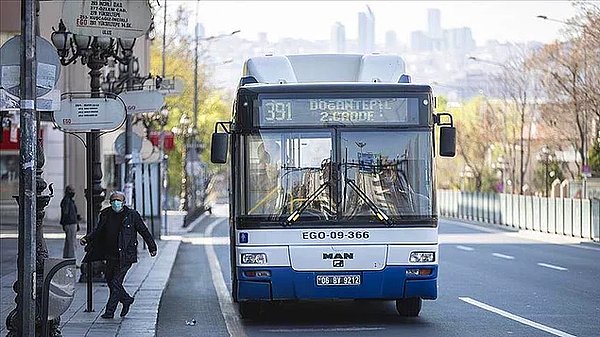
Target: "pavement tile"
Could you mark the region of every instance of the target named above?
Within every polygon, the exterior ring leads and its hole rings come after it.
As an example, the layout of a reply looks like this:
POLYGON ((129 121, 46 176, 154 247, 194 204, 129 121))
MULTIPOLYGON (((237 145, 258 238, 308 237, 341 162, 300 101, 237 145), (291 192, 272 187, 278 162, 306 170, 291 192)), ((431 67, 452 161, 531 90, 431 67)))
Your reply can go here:
MULTIPOLYGON (((72 303, 68 310, 61 316, 61 330, 63 337, 150 337, 155 335, 155 330, 161 296, 168 280, 180 242, 175 240, 163 241, 157 240, 159 255, 152 259, 145 249, 140 249, 138 256, 138 263, 134 264, 128 273, 124 283, 126 290, 137 299, 125 319, 118 316, 121 306, 119 305, 114 319, 106 320, 99 317, 104 311, 104 306, 108 296, 108 287, 103 283, 93 283, 93 312, 85 312, 87 305, 87 289, 85 283, 76 283, 76 292, 72 303)), ((4 321, 7 315, 14 307, 14 294, 12 290, 12 284, 16 278, 16 273, 9 275, 2 275, 1 284, 2 293, 0 297, 2 308, 2 314, 0 318, 4 321)), ((169 233, 181 233, 187 230, 182 228, 184 213, 180 212, 168 212, 169 233)), ((47 240, 50 256, 62 256, 62 249, 63 239, 47 240)), ((76 253, 78 266, 84 254, 82 247, 78 246, 76 253)), ((3 335, 6 329, 4 323, 0 330, 3 335)))

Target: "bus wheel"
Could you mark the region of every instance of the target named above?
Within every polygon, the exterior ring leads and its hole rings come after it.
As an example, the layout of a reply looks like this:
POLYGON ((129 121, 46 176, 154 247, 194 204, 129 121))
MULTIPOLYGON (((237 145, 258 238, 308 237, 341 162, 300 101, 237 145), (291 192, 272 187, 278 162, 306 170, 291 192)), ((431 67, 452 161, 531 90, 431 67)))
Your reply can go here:
POLYGON ((417 297, 413 298, 408 298, 400 299, 396 300, 396 308, 398 312, 401 316, 408 317, 416 317, 419 315, 422 305, 422 299, 417 297))
POLYGON ((260 302, 248 301, 240 301, 238 304, 239 313, 242 319, 251 319, 255 320, 259 318, 260 316, 261 310, 261 306, 260 302))

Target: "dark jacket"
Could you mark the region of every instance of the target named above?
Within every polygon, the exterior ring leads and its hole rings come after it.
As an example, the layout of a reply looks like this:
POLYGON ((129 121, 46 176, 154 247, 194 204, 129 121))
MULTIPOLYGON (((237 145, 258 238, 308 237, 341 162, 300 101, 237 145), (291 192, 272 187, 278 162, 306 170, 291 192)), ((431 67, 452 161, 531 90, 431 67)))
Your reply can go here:
MULTIPOLYGON (((137 234, 139 233, 145 241, 150 252, 157 250, 157 246, 153 238, 138 212, 124 205, 122 212, 126 212, 118 237, 119 258, 121 263, 133 263, 137 262, 137 234)), ((102 260, 106 259, 107 250, 109 245, 104 241, 104 234, 110 212, 114 212, 110 206, 100 212, 98 225, 92 232, 84 237, 87 242, 85 249, 86 254, 82 262, 89 262, 102 260)))
POLYGON ((69 196, 65 195, 61 201, 60 208, 61 206, 61 212, 60 225, 69 225, 78 223, 78 217, 76 205, 73 199, 69 196))

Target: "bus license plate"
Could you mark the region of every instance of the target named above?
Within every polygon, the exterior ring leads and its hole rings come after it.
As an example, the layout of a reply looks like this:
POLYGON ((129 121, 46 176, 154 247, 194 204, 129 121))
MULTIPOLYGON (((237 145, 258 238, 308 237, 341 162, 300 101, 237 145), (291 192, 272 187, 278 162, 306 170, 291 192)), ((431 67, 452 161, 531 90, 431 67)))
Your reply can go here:
POLYGON ((339 286, 360 285, 361 283, 361 275, 317 275, 316 280, 317 286, 339 286))

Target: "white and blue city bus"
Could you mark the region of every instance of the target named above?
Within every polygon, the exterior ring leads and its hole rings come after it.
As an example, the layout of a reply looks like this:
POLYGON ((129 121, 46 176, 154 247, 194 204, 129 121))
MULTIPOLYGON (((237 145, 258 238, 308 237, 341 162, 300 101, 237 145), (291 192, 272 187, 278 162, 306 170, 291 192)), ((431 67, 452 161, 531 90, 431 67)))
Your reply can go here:
POLYGON ((394 300, 400 316, 418 316, 423 299, 436 299, 439 255, 434 166, 436 127, 439 124, 439 155, 455 156, 455 132, 450 115, 433 113, 434 98, 430 86, 411 84, 402 59, 396 55, 305 55, 256 57, 248 59, 236 94, 232 122, 217 123, 213 136, 211 158, 214 163, 225 163, 229 153, 231 166, 230 201, 230 251, 232 275, 232 295, 243 317, 257 317, 264 303, 290 300, 369 299, 394 300))

